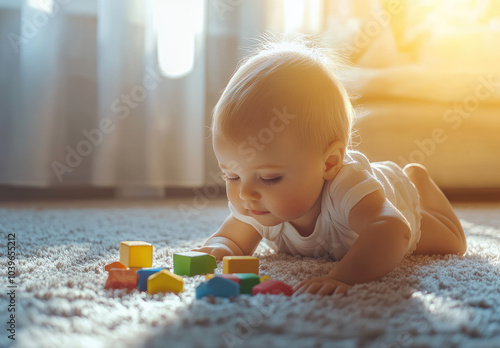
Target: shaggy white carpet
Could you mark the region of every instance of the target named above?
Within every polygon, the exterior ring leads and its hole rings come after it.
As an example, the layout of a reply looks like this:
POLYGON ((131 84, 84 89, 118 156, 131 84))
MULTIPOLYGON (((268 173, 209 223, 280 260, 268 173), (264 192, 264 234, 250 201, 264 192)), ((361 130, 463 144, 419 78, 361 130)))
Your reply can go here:
MULTIPOLYGON (((123 240, 144 240, 154 245, 154 266, 172 267, 172 254, 197 246, 219 226, 228 211, 224 200, 212 200, 207 208, 196 208, 195 201, 130 202, 105 201, 4 205, 0 210, 1 249, 0 276, 0 319, 2 323, 0 346, 37 347, 331 347, 500 347, 500 204, 479 205, 471 204, 456 207, 465 228, 469 247, 466 256, 409 256, 391 273, 379 281, 352 287, 347 296, 318 297, 310 295, 289 298, 281 296, 241 296, 235 299, 195 300, 194 287, 202 281, 203 276, 185 277, 185 291, 180 294, 151 295, 137 291, 103 290, 107 275, 103 266, 119 259, 119 243, 123 240), (8 338, 9 304, 7 266, 7 236, 15 232, 16 244, 15 267, 15 342, 8 338), (191 216, 182 215, 182 208, 191 207, 191 216)), ((303 258, 273 253, 261 244, 256 254, 261 260, 261 273, 292 284, 310 276, 327 274, 333 261, 303 258)))

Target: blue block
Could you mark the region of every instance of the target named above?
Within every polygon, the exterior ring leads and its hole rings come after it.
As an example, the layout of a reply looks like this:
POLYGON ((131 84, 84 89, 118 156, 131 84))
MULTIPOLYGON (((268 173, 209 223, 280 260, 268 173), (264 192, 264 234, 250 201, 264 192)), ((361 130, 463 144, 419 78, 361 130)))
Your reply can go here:
POLYGON ((199 299, 205 296, 225 297, 226 298, 233 297, 237 297, 240 292, 240 284, 228 279, 220 277, 215 277, 200 284, 196 289, 196 298, 199 299))
POLYGON ((137 270, 138 280, 138 289, 142 291, 147 291, 147 281, 149 276, 162 270, 166 268, 165 267, 161 267, 159 268, 143 268, 139 270, 137 270))

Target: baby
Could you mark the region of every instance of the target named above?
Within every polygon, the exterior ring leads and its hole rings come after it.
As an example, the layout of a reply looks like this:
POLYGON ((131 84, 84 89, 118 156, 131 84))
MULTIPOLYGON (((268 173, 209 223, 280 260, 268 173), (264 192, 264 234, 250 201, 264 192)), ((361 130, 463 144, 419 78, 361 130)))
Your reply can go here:
POLYGON ((421 164, 412 163, 402 168, 391 162, 370 163, 363 154, 352 149, 351 136, 354 112, 346 91, 335 75, 334 60, 317 48, 298 40, 290 43, 270 43, 258 53, 247 59, 233 75, 214 110, 212 129, 214 151, 226 183, 230 214, 219 229, 197 250, 214 255, 219 260, 228 255, 252 255, 263 237, 275 251, 310 257, 329 257, 337 261, 326 276, 307 279, 295 285, 295 294, 308 293, 326 295, 345 292, 352 285, 376 280, 391 272, 407 254, 465 254, 466 242, 462 227, 449 202, 421 164))

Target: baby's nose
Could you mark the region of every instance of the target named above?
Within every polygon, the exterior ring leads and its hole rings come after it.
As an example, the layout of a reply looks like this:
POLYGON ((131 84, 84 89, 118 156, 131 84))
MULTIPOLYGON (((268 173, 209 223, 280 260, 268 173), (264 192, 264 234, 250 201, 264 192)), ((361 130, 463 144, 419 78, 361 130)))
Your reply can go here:
POLYGON ((254 185, 246 184, 242 184, 241 187, 240 191, 240 195, 239 195, 242 200, 256 200, 260 199, 260 195, 256 189, 252 186, 254 185))

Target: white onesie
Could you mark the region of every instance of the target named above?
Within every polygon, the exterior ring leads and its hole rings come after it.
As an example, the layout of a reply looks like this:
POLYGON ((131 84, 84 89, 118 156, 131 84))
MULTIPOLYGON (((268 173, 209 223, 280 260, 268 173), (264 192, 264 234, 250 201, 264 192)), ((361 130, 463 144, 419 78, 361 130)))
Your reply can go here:
POLYGON ((351 209, 364 197, 374 191, 381 188, 390 202, 400 211, 407 221, 411 229, 411 237, 406 254, 411 254, 415 249, 420 237, 420 210, 418 193, 415 187, 399 166, 390 161, 370 163, 362 153, 355 151, 347 151, 344 160, 344 164, 334 179, 325 183, 322 193, 321 211, 317 219, 313 233, 306 237, 301 236, 288 221, 274 226, 263 226, 253 217, 242 215, 229 203, 229 207, 233 216, 237 219, 251 225, 259 232, 270 247, 279 252, 312 257, 330 257, 336 260, 341 260, 359 236, 350 226, 348 220, 351 209))

